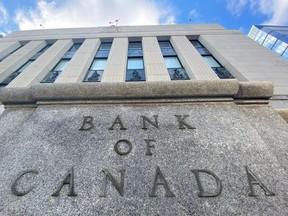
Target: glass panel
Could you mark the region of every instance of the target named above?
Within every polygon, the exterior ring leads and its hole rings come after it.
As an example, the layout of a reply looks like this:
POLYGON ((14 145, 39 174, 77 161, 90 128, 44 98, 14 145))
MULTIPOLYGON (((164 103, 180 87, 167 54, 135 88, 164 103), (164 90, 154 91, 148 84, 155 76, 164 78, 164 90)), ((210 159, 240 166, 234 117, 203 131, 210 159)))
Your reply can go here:
POLYGON ((263 44, 264 46, 270 49, 272 48, 275 43, 277 39, 277 38, 274 37, 270 35, 268 35, 263 44))
POLYGON ((211 55, 211 54, 206 48, 202 47, 198 47, 196 48, 198 52, 202 55, 211 55))
POLYGON ((142 57, 143 55, 142 49, 129 49, 128 52, 128 57, 142 57))
POLYGON ((75 52, 80 48, 81 44, 82 43, 75 43, 70 49, 69 51, 71 51, 75 52))
POLYGON ((53 70, 58 71, 63 71, 67 66, 70 60, 61 60, 53 70))
POLYGON ((217 67, 212 67, 212 68, 220 79, 233 79, 234 77, 223 67, 219 67, 215 68, 217 67))
POLYGON ((32 60, 30 60, 27 62, 21 67, 16 71, 11 74, 6 78, 3 80, 2 84, 7 85, 13 80, 25 69, 34 61, 32 60))
POLYGON ((259 32, 255 40, 259 43, 262 44, 267 35, 268 34, 262 31, 259 31, 259 32))
POLYGON ((207 64, 211 67, 221 67, 218 62, 213 58, 215 57, 209 56, 203 56, 204 59, 207 64))
POLYGON ((145 81, 145 74, 144 69, 127 69, 126 72, 126 81, 145 81))
POLYGON ((193 44, 194 47, 203 47, 201 43, 200 45, 200 42, 196 40, 191 40, 193 41, 189 41, 193 44))
POLYGON ((177 57, 164 57, 164 60, 167 68, 182 68, 182 67, 177 57))
POLYGON ((286 49, 286 50, 283 54, 282 56, 286 59, 288 60, 288 49, 286 49))
POLYGON ((274 46, 273 46, 272 50, 281 55, 282 55, 287 46, 287 45, 286 43, 281 41, 282 40, 278 40, 274 46))
POLYGON ((184 69, 182 68, 170 68, 169 70, 168 68, 169 75, 171 80, 189 80, 189 78, 184 69))
POLYGON ((82 44, 79 43, 75 44, 71 47, 69 51, 67 51, 63 57, 64 58, 72 58, 73 56, 80 47, 81 45, 82 44))
POLYGON ((98 50, 95 56, 95 57, 102 58, 108 58, 110 50, 98 50))
POLYGON ((162 55, 165 56, 171 56, 176 55, 176 51, 175 53, 174 49, 170 48, 161 48, 162 55))
POLYGON ((17 70, 17 71, 21 72, 25 69, 33 62, 34 62, 34 60, 30 60, 28 61, 21 67, 17 70))
POLYGON ((128 59, 127 69, 141 69, 145 68, 143 66, 143 59, 141 58, 132 58, 128 59))
POLYGON ((110 50, 112 45, 112 43, 108 42, 110 43, 106 42, 108 43, 101 43, 99 50, 110 50))
POLYGON ((32 57, 30 58, 34 60, 35 60, 41 55, 49 48, 53 45, 51 44, 47 44, 49 45, 46 45, 43 49, 38 52, 32 57))
POLYGON ((94 59, 94 60, 90 68, 90 70, 104 70, 106 66, 107 59, 94 59))
POLYGON ((142 49, 142 45, 141 42, 129 42, 129 49, 142 49))
POLYGON ((160 41, 159 44, 161 48, 172 48, 172 47, 169 41, 160 41))
POLYGON ((86 77, 85 77, 84 81, 89 82, 100 82, 102 78, 103 72, 103 70, 89 70, 86 77))
POLYGON ((62 71, 58 71, 55 70, 51 71, 50 71, 41 83, 53 83, 62 71))

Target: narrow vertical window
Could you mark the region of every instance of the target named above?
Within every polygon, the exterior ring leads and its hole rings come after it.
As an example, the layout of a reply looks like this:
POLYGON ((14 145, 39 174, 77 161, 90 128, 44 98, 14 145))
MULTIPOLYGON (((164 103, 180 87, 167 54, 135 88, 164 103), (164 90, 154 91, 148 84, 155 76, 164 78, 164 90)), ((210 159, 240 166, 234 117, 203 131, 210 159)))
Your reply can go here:
POLYGON ((97 52, 96 53, 93 61, 84 79, 84 82, 100 82, 105 69, 107 60, 109 55, 112 43, 113 42, 102 42, 97 52))
POLYGON ((134 81, 145 81, 145 74, 143 58, 142 43, 140 42, 129 42, 128 51, 127 67, 126 72, 126 80, 127 82, 134 81))
POLYGON ((0 83, 0 87, 4 87, 6 86, 13 80, 33 62, 42 54, 53 44, 47 44, 43 49, 38 52, 33 56, 24 64, 19 68, 11 74, 0 83))
POLYGON ((177 56, 177 55, 169 41, 159 41, 159 45, 164 59, 165 64, 169 74, 171 80, 189 80, 189 78, 185 70, 181 64, 177 56))
POLYGON ((0 63, 2 61, 9 56, 14 53, 18 50, 24 46, 22 45, 20 46, 11 52, 7 54, 1 58, 0 59, 0 63))
POLYGON ((53 70, 49 72, 46 76, 41 82, 42 83, 54 83, 57 78, 60 74, 67 66, 73 56, 77 51, 80 48, 81 44, 82 43, 75 43, 64 55, 62 58, 53 69, 53 70))
POLYGON ((213 56, 198 40, 192 40, 190 41, 197 50, 201 55, 204 59, 205 62, 209 65, 220 79, 231 79, 235 78, 229 73, 229 71, 224 68, 213 56))

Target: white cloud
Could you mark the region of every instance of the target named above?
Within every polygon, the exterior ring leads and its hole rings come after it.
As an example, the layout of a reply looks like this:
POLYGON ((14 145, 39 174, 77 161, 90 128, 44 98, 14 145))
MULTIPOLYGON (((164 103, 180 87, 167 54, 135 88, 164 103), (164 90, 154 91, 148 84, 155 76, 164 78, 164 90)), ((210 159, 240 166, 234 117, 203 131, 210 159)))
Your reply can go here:
POLYGON ((5 7, 1 4, 0 5, 0 25, 6 24, 8 20, 8 13, 5 7))
POLYGON ((109 21, 114 21, 115 19, 119 19, 119 25, 143 25, 150 24, 175 23, 175 18, 170 7, 165 5, 165 0, 161 5, 158 0, 156 4, 155 0, 98 0, 64 0, 60 2, 55 1, 39 0, 36 8, 29 9, 28 11, 20 10, 16 11, 15 21, 19 26, 19 30, 35 29, 39 29, 41 24, 46 28, 57 28, 80 27, 87 27, 108 25, 109 21))
POLYGON ((226 0, 227 4, 226 5, 227 10, 233 15, 240 16, 244 11, 245 10, 251 10, 261 14, 267 16, 267 20, 263 23, 265 24, 278 25, 288 25, 288 0, 226 0))
POLYGON ((227 4, 226 7, 229 12, 233 15, 240 16, 245 8, 245 6, 251 1, 249 0, 227 0, 227 4))
POLYGON ((201 16, 200 15, 197 11, 198 10, 194 9, 189 12, 189 17, 193 18, 197 18, 201 16))

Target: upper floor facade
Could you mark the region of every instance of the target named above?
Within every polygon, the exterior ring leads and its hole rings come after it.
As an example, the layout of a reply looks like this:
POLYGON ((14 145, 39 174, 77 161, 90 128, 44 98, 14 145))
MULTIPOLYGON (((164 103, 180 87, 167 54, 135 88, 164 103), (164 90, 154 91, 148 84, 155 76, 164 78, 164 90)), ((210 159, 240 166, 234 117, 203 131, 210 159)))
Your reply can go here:
POLYGON ((14 32, 0 40, 0 86, 5 88, 26 87, 39 83, 58 83, 101 82, 143 82, 189 80, 204 80, 237 79, 241 81, 271 81, 274 85, 276 95, 288 95, 288 62, 255 42, 238 31, 225 29, 217 24, 205 24, 203 25, 172 25, 150 26, 118 26, 87 28, 39 30, 34 30, 14 32))

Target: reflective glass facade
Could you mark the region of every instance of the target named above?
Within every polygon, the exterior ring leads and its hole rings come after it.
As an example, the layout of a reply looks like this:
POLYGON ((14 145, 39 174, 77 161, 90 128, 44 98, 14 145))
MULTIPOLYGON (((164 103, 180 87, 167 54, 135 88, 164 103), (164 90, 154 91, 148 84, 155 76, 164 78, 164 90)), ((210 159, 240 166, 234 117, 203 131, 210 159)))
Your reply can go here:
POLYGON ((280 26, 260 25, 253 25, 249 32, 248 36, 260 44, 273 51, 281 56, 287 60, 288 60, 288 26, 280 26))

